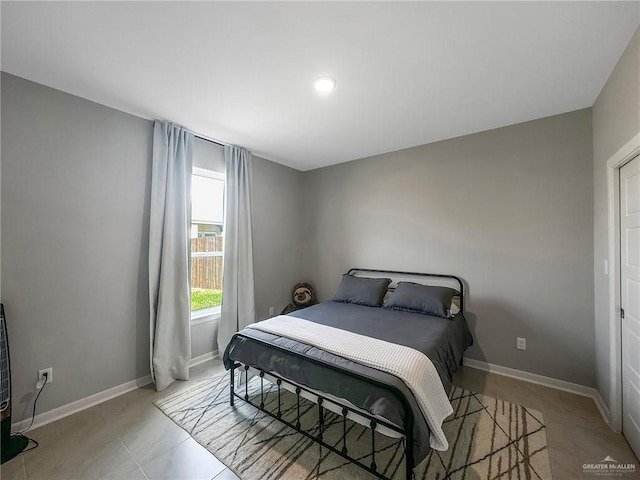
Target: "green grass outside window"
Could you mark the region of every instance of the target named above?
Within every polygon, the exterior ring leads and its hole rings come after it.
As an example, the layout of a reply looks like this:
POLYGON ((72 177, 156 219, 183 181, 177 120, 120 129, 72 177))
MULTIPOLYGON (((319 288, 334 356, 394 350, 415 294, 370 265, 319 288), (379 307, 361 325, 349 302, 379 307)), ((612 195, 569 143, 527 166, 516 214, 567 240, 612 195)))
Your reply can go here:
POLYGON ((220 306, 222 302, 222 290, 217 290, 193 288, 191 292, 191 311, 195 311, 213 307, 220 306))

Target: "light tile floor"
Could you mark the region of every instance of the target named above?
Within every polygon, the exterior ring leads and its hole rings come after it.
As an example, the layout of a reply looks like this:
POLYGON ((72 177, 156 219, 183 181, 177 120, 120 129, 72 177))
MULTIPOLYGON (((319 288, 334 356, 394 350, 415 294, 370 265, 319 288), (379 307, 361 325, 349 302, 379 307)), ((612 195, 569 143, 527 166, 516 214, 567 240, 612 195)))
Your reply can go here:
MULTIPOLYGON (((65 480, 108 479, 235 480, 239 478, 154 406, 153 401, 202 378, 223 371, 220 361, 212 361, 192 368, 190 382, 176 382, 165 391, 157 393, 150 386, 138 389, 28 433, 41 444, 37 449, 23 454, 0 467, 0 479, 5 480, 65 480)), ((545 417, 550 458, 554 480, 591 479, 600 480, 605 477, 582 473, 582 463, 597 463, 608 455, 621 462, 638 464, 639 469, 635 478, 640 478, 640 464, 623 437, 612 432, 603 421, 593 401, 587 398, 466 367, 455 376, 455 383, 463 388, 500 398, 542 411, 545 417)), ((632 476, 626 475, 616 479, 631 480, 632 476)))
POLYGON ((554 480, 600 480, 608 477, 583 471, 582 465, 586 463, 600 463, 607 455, 622 463, 633 463, 637 466, 635 474, 621 474, 613 478, 620 480, 632 480, 640 479, 640 463, 622 435, 616 434, 607 426, 592 399, 558 390, 533 384, 467 367, 465 367, 454 377, 454 383, 469 390, 488 395, 535 409, 543 413, 547 430, 547 440, 552 471, 554 480))

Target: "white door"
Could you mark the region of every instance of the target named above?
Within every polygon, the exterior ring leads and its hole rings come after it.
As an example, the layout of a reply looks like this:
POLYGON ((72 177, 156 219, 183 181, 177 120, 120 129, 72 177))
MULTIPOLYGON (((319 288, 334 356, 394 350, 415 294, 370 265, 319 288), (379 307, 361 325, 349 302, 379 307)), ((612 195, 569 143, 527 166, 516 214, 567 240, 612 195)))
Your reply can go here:
POLYGON ((638 457, 640 457, 640 155, 623 166, 620 170, 621 277, 622 335, 623 433, 638 457))

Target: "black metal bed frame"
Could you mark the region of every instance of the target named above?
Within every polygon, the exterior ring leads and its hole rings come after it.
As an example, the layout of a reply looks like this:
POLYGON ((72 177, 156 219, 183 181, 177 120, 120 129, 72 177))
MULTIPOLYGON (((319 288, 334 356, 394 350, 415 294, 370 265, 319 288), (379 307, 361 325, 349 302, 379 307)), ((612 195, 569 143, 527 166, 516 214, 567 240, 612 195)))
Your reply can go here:
MULTIPOLYGON (((406 480, 412 480, 414 467, 413 446, 413 431, 414 423, 413 412, 405 396, 395 387, 368 376, 349 371, 339 367, 257 339, 247 337, 241 333, 237 333, 233 336, 256 342, 263 343, 269 347, 303 359, 348 376, 371 383, 392 393, 401 401, 404 412, 405 428, 403 429, 391 423, 374 417, 361 409, 356 409, 324 396, 319 392, 301 386, 271 372, 264 372, 261 368, 240 363, 232 360, 230 371, 230 405, 234 406, 235 397, 242 400, 354 464, 383 480, 391 480, 379 471, 375 459, 375 430, 378 425, 386 427, 404 437, 404 449, 406 473, 406 480), (346 436, 347 431, 346 424, 349 411, 368 420, 371 433, 371 464, 367 465, 349 455, 346 436), (341 409, 343 429, 340 449, 326 442, 323 437, 325 403, 330 403, 341 409), (317 397, 318 413, 318 434, 314 435, 301 427, 300 416, 300 396, 303 391, 317 397), (282 417, 281 404, 281 393, 283 382, 296 389, 297 417, 295 425, 282 417), (264 374, 276 378, 278 411, 274 413, 265 408, 264 397, 264 374), (258 370, 260 379, 260 404, 255 404, 250 400, 248 388, 249 378, 249 367, 258 370), (235 371, 242 366, 245 374, 245 395, 239 395, 235 389, 235 371)), ((464 286, 462 280, 458 277, 451 275, 353 268, 348 273, 361 272, 407 276, 444 278, 455 280, 459 284, 460 311, 464 313, 464 286)))

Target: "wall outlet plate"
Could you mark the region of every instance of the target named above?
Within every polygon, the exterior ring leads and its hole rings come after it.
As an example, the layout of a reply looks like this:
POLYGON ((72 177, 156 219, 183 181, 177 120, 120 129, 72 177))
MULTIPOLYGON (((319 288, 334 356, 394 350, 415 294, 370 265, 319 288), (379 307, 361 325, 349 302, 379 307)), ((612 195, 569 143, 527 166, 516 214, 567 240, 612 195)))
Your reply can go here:
POLYGON ((274 316, 274 307, 269 307, 269 316, 272 317, 274 316))
POLYGON ((52 383, 52 367, 48 367, 50 368, 43 369, 38 371, 38 376, 37 381, 39 382, 42 377, 44 373, 47 373, 47 382, 45 383, 52 383))
POLYGON ((526 338, 518 337, 517 338, 517 343, 516 345, 518 350, 526 350, 526 338))

